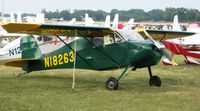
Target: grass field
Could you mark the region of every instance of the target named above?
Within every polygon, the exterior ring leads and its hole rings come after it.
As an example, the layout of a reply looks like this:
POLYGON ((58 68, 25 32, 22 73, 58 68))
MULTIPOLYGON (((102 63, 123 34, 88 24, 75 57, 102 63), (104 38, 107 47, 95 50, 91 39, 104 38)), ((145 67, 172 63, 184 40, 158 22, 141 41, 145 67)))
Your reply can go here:
POLYGON ((74 92, 71 90, 72 78, 72 69, 59 70, 43 71, 33 72, 27 75, 21 77, 17 77, 14 75, 22 72, 22 69, 0 66, 0 111, 200 111, 200 72, 199 70, 200 66, 192 65, 185 65, 182 61, 182 57, 175 58, 180 65, 176 67, 164 66, 161 64, 152 67, 153 74, 161 77, 162 81, 162 86, 158 88, 156 87, 150 87, 148 84, 148 73, 147 68, 143 69, 139 69, 135 72, 129 71, 129 74, 123 78, 120 82, 119 90, 115 91, 110 91, 105 88, 105 82, 109 76, 118 76, 120 72, 119 70, 113 71, 108 71, 100 72, 96 71, 80 70, 76 70, 76 84, 74 92))

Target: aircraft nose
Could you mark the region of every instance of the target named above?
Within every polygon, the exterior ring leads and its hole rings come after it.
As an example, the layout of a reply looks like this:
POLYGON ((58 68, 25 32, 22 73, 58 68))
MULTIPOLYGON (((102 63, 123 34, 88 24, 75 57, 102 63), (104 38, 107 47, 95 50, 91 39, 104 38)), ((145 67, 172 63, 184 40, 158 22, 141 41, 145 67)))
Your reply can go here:
POLYGON ((130 62, 132 65, 141 64, 145 62, 151 60, 149 59, 153 58, 154 54, 154 51, 151 49, 142 49, 136 53, 131 57, 130 62))

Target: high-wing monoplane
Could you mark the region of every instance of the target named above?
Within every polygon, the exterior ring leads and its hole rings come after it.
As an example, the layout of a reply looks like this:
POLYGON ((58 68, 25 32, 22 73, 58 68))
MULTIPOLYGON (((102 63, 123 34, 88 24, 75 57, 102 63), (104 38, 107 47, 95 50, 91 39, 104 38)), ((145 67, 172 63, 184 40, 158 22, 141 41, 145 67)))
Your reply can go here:
MULTIPOLYGON (((2 55, 1 60, 5 61, 4 65, 16 67, 20 67, 27 72, 43 70, 58 69, 71 68, 75 67, 81 69, 99 70, 100 71, 115 69, 124 68, 124 70, 118 78, 112 77, 109 78, 106 83, 106 87, 111 90, 117 90, 119 85, 119 80, 125 75, 127 70, 130 68, 135 71, 138 68, 143 68, 147 66, 150 78, 149 81, 149 85, 154 86, 161 86, 161 79, 157 76, 153 76, 151 70, 151 66, 158 64, 163 54, 166 55, 163 50, 164 46, 153 40, 144 40, 140 34, 135 31, 129 30, 114 30, 110 28, 105 27, 87 26, 65 25, 47 24, 38 24, 16 23, 8 23, 3 25, 2 26, 10 33, 17 33, 30 34, 27 36, 21 37, 20 42, 19 58, 11 59, 10 60, 8 56, 5 60, 2 55), (37 35, 56 36, 64 45, 54 51, 44 54, 41 51, 40 47, 37 43, 35 39, 32 35, 37 35), (75 38, 74 40, 68 42, 60 37, 61 36, 75 38)), ((13 54, 9 56, 12 58, 13 54)))

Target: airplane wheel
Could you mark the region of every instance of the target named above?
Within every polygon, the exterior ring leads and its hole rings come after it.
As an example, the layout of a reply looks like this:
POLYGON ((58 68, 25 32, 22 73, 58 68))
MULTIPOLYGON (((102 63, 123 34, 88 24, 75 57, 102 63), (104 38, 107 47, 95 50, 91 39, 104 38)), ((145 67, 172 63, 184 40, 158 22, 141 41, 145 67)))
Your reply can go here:
POLYGON ((152 76, 149 81, 149 85, 151 86, 155 86, 160 87, 161 85, 161 79, 157 76, 152 76))
POLYGON ((107 80, 106 84, 106 88, 110 90, 117 90, 119 85, 118 80, 116 78, 112 77, 111 77, 107 80))

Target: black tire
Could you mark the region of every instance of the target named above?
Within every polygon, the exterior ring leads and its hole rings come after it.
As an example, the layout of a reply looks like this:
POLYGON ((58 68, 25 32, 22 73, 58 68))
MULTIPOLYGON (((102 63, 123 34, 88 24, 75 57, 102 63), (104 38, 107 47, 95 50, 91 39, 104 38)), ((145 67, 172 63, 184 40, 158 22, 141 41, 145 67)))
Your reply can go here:
POLYGON ((110 90, 117 90, 119 85, 118 80, 117 79, 113 77, 109 77, 107 81, 106 82, 106 88, 110 90))
POLYGON ((161 79, 157 76, 152 76, 149 80, 149 85, 152 86, 160 87, 161 85, 161 79))

